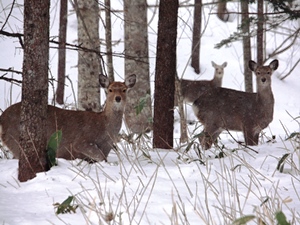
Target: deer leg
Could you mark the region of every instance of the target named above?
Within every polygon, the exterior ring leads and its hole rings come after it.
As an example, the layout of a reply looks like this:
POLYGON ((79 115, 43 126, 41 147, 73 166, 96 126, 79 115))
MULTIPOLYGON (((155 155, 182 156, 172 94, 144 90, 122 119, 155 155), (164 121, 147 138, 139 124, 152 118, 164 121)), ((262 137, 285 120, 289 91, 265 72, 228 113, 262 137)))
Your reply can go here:
POLYGON ((216 142, 216 140, 222 131, 223 130, 219 128, 214 126, 210 126, 212 127, 205 127, 204 131, 203 129, 202 135, 200 135, 199 140, 203 149, 207 150, 207 149, 211 148, 212 144, 216 142))
POLYGON ((253 132, 253 129, 248 129, 244 128, 244 132, 243 130, 245 140, 245 144, 248 145, 253 146, 258 145, 259 133, 260 132, 253 132))

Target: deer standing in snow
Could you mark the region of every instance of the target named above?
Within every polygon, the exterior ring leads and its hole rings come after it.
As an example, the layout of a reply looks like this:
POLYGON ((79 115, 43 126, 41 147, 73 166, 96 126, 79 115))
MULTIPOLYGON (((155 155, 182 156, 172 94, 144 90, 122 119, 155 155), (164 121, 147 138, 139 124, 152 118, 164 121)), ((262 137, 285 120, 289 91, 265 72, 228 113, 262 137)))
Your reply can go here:
POLYGON ((202 134, 199 138, 201 145, 204 149, 209 149, 223 130, 243 131, 246 146, 247 145, 258 145, 258 141, 260 132, 269 125, 273 118, 274 99, 271 87, 271 74, 277 69, 279 64, 278 60, 274 60, 267 66, 258 66, 256 62, 249 60, 249 68, 256 74, 257 93, 250 93, 224 88, 217 88, 209 90, 199 97, 193 104, 193 109, 195 114, 204 127, 202 134))
MULTIPOLYGON (((57 130, 62 130, 62 139, 57 150, 57 157, 67 159, 83 159, 92 162, 106 160, 109 153, 113 146, 121 127, 126 101, 126 96, 127 90, 135 85, 136 77, 134 74, 127 77, 124 82, 114 82, 110 83, 107 77, 100 75, 100 83, 102 87, 106 89, 107 95, 106 104, 104 110, 98 113, 89 111, 75 111, 62 109, 49 105, 47 117, 47 139, 57 130)), ((18 103, 11 106, 4 111, 0 118, 0 137, 2 141, 12 152, 15 158, 19 158, 20 152, 18 141, 20 133, 19 130, 21 103, 18 103)))
POLYGON ((195 80, 177 79, 176 81, 176 85, 175 100, 174 105, 179 107, 179 113, 181 117, 180 123, 181 125, 181 133, 180 142, 182 143, 187 141, 188 139, 187 131, 183 107, 182 102, 191 103, 192 103, 204 92, 208 89, 221 86, 224 73, 224 69, 227 65, 227 62, 225 62, 221 65, 217 65, 216 63, 212 61, 212 65, 215 69, 215 71, 214 76, 212 80, 201 80, 193 81, 195 80))

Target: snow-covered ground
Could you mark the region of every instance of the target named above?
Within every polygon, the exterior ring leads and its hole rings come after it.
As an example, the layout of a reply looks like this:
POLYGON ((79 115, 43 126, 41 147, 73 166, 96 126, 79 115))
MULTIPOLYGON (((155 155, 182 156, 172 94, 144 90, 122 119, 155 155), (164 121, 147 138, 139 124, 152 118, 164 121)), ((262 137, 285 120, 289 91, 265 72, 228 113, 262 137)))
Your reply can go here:
MULTIPOLYGON (((280 80, 299 58, 300 43, 297 39, 292 48, 276 57, 279 61, 279 69, 273 74, 272 87, 275 99, 274 120, 264 132, 259 145, 253 148, 258 154, 250 149, 246 149, 238 145, 231 136, 242 141, 243 137, 241 133, 221 134, 219 143, 224 146, 225 158, 215 158, 220 153, 217 147, 202 153, 201 160, 197 154, 197 140, 189 151, 185 152, 186 146, 180 147, 178 141, 180 134, 177 112, 174 130, 176 151, 153 149, 151 145, 151 136, 138 139, 134 145, 123 142, 119 143, 117 152, 111 151, 107 162, 88 164, 79 160, 69 161, 58 159, 58 165, 47 172, 40 173, 32 180, 22 183, 17 181, 18 159, 0 159, 0 223, 5 225, 26 224, 103 224, 112 219, 111 224, 230 224, 236 219, 246 215, 257 216, 250 224, 257 224, 260 217, 267 224, 275 224, 274 219, 276 211, 282 211, 292 224, 300 224, 300 149, 299 138, 285 139, 294 132, 299 132, 300 97, 299 66, 284 80, 280 80), (56 203, 62 203, 69 196, 75 196, 71 205, 77 208, 76 213, 56 214, 56 203), (277 170, 278 163, 285 154, 289 154, 284 163, 284 167, 281 172, 277 170)), ((211 61, 221 64, 228 61, 222 86, 244 91, 242 60, 242 46, 240 41, 216 50, 215 45, 235 31, 238 24, 239 17, 232 15, 231 22, 224 23, 217 19, 211 4, 205 8, 205 29, 201 43, 201 75, 195 74, 189 64, 193 12, 192 8, 180 8, 178 30, 178 74, 184 78, 197 79, 211 79, 214 72, 211 61)), ((12 68, 20 71, 22 67, 22 53, 17 39, 1 36, 0 41, 0 68, 12 68)), ((151 79, 154 83, 157 18, 157 8, 150 8, 148 12, 149 26, 149 49, 151 79)), ((0 109, 4 110, 7 106, 20 100, 20 88, 0 79, 0 109)), ((281 42, 290 28, 299 27, 299 23, 295 21, 282 24, 282 28, 268 33, 267 40, 267 54, 271 53, 281 42)), ((22 10, 15 8, 4 30, 11 32, 22 32, 22 10)), ((75 51, 67 50, 67 73, 73 81, 76 93, 77 69, 77 55, 75 51)), ((51 36, 58 36, 58 1, 53 1, 51 7, 51 36)), ((76 29, 76 16, 70 12, 68 28, 68 41, 73 44, 77 38, 76 29)), ((123 39, 123 22, 113 15, 113 40, 123 39)), ((115 57, 116 80, 122 80, 124 73, 123 59, 115 57)), ((51 74, 56 78, 57 68, 57 51, 51 48, 50 67, 51 74)), ((200 132, 202 127, 198 123, 189 125, 190 137, 200 132)), ((67 83, 66 96, 68 103, 75 103, 71 85, 67 83)), ((0 15, 1 22, 9 13, 9 3, 4 2, 0 8, 5 8, 0 15)), ((118 53, 124 52, 123 41, 113 48, 118 53)), ((187 106, 188 120, 195 120, 191 107, 187 106)), ((120 1, 112 2, 113 9, 121 9, 120 1)), ((228 10, 236 11, 236 3, 231 3, 228 10)), ((255 51, 255 43, 253 43, 253 60, 256 60, 255 51)), ((49 104, 53 95, 50 87, 49 104)), ((17 80, 20 75, 13 75, 17 80)), ((103 29, 100 36, 104 37, 103 29)), ((126 132, 125 126, 122 132, 126 132)))

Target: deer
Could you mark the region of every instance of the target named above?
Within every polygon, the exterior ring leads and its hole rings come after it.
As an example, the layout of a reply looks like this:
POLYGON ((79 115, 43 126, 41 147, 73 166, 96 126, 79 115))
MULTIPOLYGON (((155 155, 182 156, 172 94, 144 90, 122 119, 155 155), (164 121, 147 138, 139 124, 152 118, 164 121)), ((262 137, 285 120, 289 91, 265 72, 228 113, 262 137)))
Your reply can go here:
MULTIPOLYGON (((227 62, 225 62, 221 65, 219 65, 212 61, 212 65, 215 69, 214 76, 212 80, 195 80, 179 79, 178 81, 179 85, 176 85, 181 88, 181 94, 184 102, 188 103, 192 103, 204 92, 208 89, 214 87, 221 87, 224 73, 224 69, 227 65, 227 62)), ((175 106, 178 106, 177 96, 175 94, 175 106)))
POLYGON ((182 102, 188 103, 192 103, 204 92, 208 89, 221 86, 224 73, 224 69, 227 65, 227 62, 225 62, 221 65, 217 65, 216 63, 212 61, 212 65, 215 69, 215 71, 214 76, 212 80, 198 80, 198 81, 182 79, 176 79, 176 88, 174 106, 178 106, 181 119, 180 121, 181 133, 180 142, 182 143, 187 142, 188 138, 187 132, 187 128, 186 126, 183 106, 182 102))
POLYGON ((271 85, 271 76, 278 67, 279 63, 277 59, 275 59, 267 66, 258 66, 257 63, 251 60, 249 62, 249 68, 256 76, 257 92, 255 93, 244 92, 225 88, 218 87, 207 91, 195 100, 192 107, 195 114, 204 127, 203 131, 199 136, 199 141, 203 149, 207 150, 215 143, 221 132, 225 130, 242 131, 244 136, 245 144, 251 146, 258 145, 259 136, 260 132, 270 124, 273 120, 274 100, 271 85))
MULTIPOLYGON (((56 157, 71 160, 78 158, 89 162, 106 161, 109 153, 117 139, 117 137, 121 128, 123 115, 126 103, 126 97, 127 91, 135 85, 136 81, 136 75, 132 74, 127 77, 124 82, 109 82, 108 76, 100 75, 99 79, 101 87, 104 88, 107 94, 104 108, 101 112, 83 111, 68 110, 49 105, 47 111, 47 135, 48 141, 52 134, 58 130, 62 130, 62 138, 58 148, 56 157)), ((21 101, 11 106, 4 111, 0 117, 0 137, 3 143, 13 154, 14 158, 18 159, 20 154, 20 150, 18 141, 20 132, 19 130, 21 106, 21 101)))

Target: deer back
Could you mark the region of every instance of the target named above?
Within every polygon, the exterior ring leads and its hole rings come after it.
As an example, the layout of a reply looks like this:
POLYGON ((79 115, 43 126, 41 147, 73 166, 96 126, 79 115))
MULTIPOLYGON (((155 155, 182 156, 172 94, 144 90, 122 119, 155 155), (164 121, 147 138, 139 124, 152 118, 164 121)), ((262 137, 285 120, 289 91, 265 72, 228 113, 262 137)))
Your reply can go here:
MULTIPOLYGON (((212 65, 215 69, 215 71, 214 76, 212 80, 194 80, 180 79, 179 82, 181 90, 181 93, 185 102, 191 103, 193 102, 205 92, 210 88, 219 87, 222 85, 222 81, 224 73, 224 69, 227 65, 227 62, 225 62, 221 65, 217 65, 216 63, 212 61, 212 65)), ((175 105, 179 105, 177 103, 177 99, 175 97, 175 105)))

